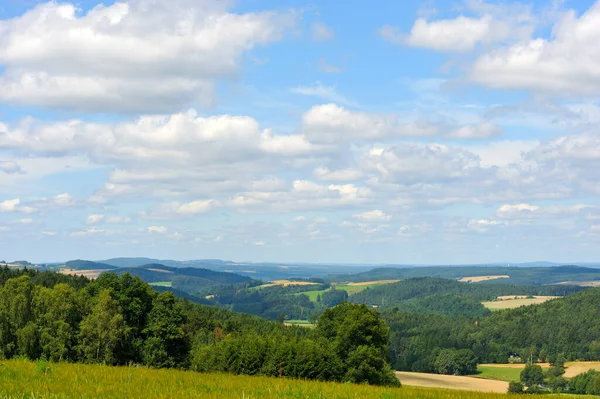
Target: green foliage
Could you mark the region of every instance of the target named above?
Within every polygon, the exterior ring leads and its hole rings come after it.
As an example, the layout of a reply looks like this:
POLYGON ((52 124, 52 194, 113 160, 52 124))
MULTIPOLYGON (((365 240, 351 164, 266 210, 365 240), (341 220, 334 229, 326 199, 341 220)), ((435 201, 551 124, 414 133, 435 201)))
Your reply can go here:
POLYGON ((509 393, 516 394, 520 394, 524 393, 524 387, 522 383, 520 382, 513 381, 509 383, 508 392, 509 393))
POLYGON ((524 386, 529 387, 541 385, 544 381, 544 375, 541 366, 533 364, 527 364, 520 374, 520 379, 524 386))
POLYGON ((40 374, 46 375, 51 371, 50 364, 47 360, 38 360, 35 364, 36 371, 40 374))
POLYGON ((600 395, 600 372, 595 370, 591 370, 580 374, 570 379, 568 386, 569 388, 568 392, 571 393, 577 394, 600 395))
POLYGON ((475 374, 477 371, 477 360, 475 355, 471 350, 465 349, 460 350, 452 349, 444 349, 439 352, 434 362, 435 371, 440 374, 457 375, 464 375, 475 374))

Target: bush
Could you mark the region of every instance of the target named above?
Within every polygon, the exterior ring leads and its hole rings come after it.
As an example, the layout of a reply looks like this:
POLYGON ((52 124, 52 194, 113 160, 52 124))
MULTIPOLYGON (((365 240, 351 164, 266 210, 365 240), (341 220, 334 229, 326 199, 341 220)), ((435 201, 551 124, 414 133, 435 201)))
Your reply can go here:
POLYGON ((522 394, 524 391, 524 387, 522 383, 513 381, 509 383, 508 392, 508 393, 517 394, 522 394))
POLYGON ((35 363, 36 367, 36 371, 41 374, 46 375, 51 371, 50 365, 48 361, 46 360, 39 360, 35 363))

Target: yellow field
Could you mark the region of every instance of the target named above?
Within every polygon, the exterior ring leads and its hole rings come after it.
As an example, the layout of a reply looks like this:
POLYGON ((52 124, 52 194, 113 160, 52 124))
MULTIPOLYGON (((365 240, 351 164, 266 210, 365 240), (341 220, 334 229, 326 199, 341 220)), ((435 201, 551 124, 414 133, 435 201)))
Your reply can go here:
POLYGON ((261 287, 277 285, 280 285, 285 287, 290 286, 296 286, 313 285, 317 285, 317 283, 311 282, 296 281, 284 280, 274 280, 270 282, 272 284, 269 284, 261 286, 261 287))
POLYGON ((478 378, 463 376, 443 375, 409 372, 395 372, 398 377, 405 386, 412 386, 438 388, 483 392, 506 393, 508 389, 508 382, 489 380, 478 378))
MULTIPOLYGON (((45 398, 49 399, 92 398, 123 399, 127 398, 162 399, 189 398, 216 399, 238 398, 242 399, 271 398, 345 399, 517 399, 523 396, 473 392, 404 386, 400 388, 384 388, 361 385, 313 382, 263 377, 236 376, 225 374, 201 374, 187 371, 171 370, 158 370, 130 367, 111 367, 95 365, 71 364, 50 364, 50 368, 46 373, 34 363, 23 361, 2 361, 0 365, 0 398, 45 398)), ((551 395, 543 395, 548 399, 559 399, 565 396, 551 395)))
POLYGON ((560 298, 556 296, 536 296, 532 298, 527 298, 527 296, 516 296, 508 296, 498 297, 495 301, 483 302, 482 303, 485 307, 491 310, 511 309, 530 305, 540 304, 552 299, 560 298))
POLYGON ((464 277, 459 280, 461 282, 467 282, 474 283, 498 279, 507 279, 511 277, 507 275, 490 275, 488 276, 474 276, 464 277))
MULTIPOLYGON (((570 378, 587 371, 593 369, 600 371, 600 362, 565 362, 565 371, 564 378, 570 378)), ((482 364, 477 367, 496 368, 502 368, 523 369, 525 366, 525 364, 482 364)), ((541 367, 545 369, 551 366, 547 363, 538 363, 541 367)))
POLYGON ((75 275, 80 276, 82 275, 88 278, 93 279, 97 278, 100 274, 107 271, 108 270, 100 270, 102 269, 96 270, 80 270, 66 269, 62 269, 61 268, 60 273, 70 275, 75 275))
POLYGON ((391 284, 394 283, 398 282, 401 280, 375 280, 377 281, 356 282, 346 282, 348 283, 340 282, 333 282, 330 284, 335 285, 358 286, 375 285, 391 284))

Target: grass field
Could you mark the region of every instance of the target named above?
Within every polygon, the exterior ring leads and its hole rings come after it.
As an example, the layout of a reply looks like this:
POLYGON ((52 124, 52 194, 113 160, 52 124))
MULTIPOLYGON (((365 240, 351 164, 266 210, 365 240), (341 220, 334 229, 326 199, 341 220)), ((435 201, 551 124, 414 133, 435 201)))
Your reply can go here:
MULTIPOLYGON (((82 398, 103 398, 114 399, 137 398, 151 399, 200 398, 206 399, 227 398, 253 399, 258 398, 355 399, 508 399, 523 398, 519 396, 487 393, 466 392, 455 390, 420 388, 405 386, 401 388, 384 388, 350 384, 324 383, 262 377, 236 376, 225 374, 204 374, 175 370, 155 370, 143 368, 72 364, 50 364, 47 373, 33 362, 19 361, 2 361, 0 365, 0 398, 20 399, 46 398, 51 399, 82 398)), ((548 399, 564 398, 564 396, 544 395, 548 399)), ((477 380, 481 382, 493 383, 493 381, 477 380)))
MULTIPOLYGON (((349 295, 352 295, 362 291, 368 288, 371 288, 387 284, 391 284, 400 280, 381 280, 379 281, 374 281, 359 283, 338 284, 334 284, 335 289, 343 290, 347 291, 349 295)), ((311 291, 293 294, 295 295, 299 295, 303 294, 308 296, 311 301, 316 302, 318 296, 329 290, 311 291)))
POLYGON ((501 367, 497 367, 497 365, 478 365, 478 370, 480 374, 473 376, 477 378, 487 379, 510 382, 511 381, 520 381, 520 374, 524 366, 517 368, 501 367))
POLYGON ((508 297, 500 297, 496 300, 487 302, 481 302, 485 307, 493 311, 506 309, 510 309, 531 305, 540 304, 552 299, 559 298, 552 296, 536 296, 532 298, 528 298, 524 296, 512 296, 508 297))
MULTIPOLYGON (((478 377, 483 378, 498 379, 506 381, 518 380, 521 371, 525 366, 525 364, 480 364, 477 369, 483 373, 478 375, 478 377), (508 379, 509 377, 513 377, 517 377, 508 379)), ((600 371, 600 362, 566 362, 564 378, 570 378, 587 371, 593 369, 600 371)), ((551 366, 546 363, 538 363, 545 370, 551 366)))
POLYGON ((168 287, 172 287, 172 282, 170 281, 165 281, 163 282, 157 282, 149 283, 149 285, 153 286, 168 287))

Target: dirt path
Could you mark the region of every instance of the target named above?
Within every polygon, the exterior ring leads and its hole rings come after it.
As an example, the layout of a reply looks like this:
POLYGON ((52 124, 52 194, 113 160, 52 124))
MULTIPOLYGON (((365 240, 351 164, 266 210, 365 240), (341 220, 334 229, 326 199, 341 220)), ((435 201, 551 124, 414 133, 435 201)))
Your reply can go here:
POLYGON ((407 372, 395 372, 403 385, 412 386, 438 388, 471 391, 502 393, 506 393, 508 389, 508 382, 489 380, 463 376, 452 376, 421 373, 407 372))

